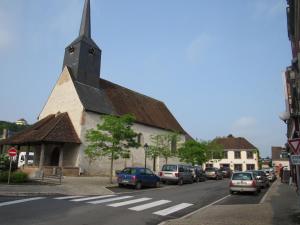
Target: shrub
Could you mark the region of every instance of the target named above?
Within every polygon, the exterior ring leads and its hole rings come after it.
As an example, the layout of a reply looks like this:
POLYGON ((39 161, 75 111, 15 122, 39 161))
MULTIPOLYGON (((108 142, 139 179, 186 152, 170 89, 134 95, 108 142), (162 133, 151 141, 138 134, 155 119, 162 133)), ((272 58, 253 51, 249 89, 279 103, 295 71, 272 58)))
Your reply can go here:
MULTIPOLYGON (((0 154, 0 171, 8 171, 9 169, 10 163, 10 159, 8 155, 4 153, 5 154, 0 154)), ((12 171, 18 170, 17 169, 17 160, 16 160, 12 162, 12 171)))
MULTIPOLYGON (((22 172, 12 172, 11 175, 10 179, 10 183, 23 183, 27 181, 28 179, 28 175, 26 173, 22 172)), ((6 172, 0 172, 0 182, 7 182, 8 180, 8 171, 4 171, 6 172)))
POLYGON ((11 174, 11 183, 23 183, 27 181, 28 179, 28 175, 26 173, 22 172, 15 172, 11 174))
POLYGON ((7 182, 8 180, 8 171, 4 171, 6 172, 0 172, 0 182, 7 182))

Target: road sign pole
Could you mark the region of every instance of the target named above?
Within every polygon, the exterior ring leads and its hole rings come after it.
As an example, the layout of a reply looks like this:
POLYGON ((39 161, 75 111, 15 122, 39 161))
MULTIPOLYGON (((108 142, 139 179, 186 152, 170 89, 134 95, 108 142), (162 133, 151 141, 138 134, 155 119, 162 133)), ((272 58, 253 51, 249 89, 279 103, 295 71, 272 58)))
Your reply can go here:
POLYGON ((11 168, 12 166, 12 158, 14 157, 10 157, 10 164, 8 178, 8 184, 10 184, 11 168))

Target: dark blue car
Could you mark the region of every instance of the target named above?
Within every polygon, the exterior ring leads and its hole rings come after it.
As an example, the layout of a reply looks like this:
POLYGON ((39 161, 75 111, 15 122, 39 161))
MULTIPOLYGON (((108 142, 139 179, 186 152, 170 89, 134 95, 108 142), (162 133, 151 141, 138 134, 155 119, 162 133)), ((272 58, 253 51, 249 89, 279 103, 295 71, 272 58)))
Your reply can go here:
POLYGON ((151 171, 150 169, 141 167, 128 167, 118 173, 118 183, 120 187, 127 185, 129 185, 133 186, 137 189, 141 189, 143 185, 144 186, 160 187, 160 178, 151 171))

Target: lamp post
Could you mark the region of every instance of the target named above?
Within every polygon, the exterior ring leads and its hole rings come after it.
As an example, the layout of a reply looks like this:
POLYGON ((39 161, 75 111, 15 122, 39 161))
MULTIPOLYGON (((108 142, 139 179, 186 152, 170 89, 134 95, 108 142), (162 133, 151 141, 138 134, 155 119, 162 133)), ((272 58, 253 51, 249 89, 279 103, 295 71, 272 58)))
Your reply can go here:
POLYGON ((146 168, 147 152, 149 148, 148 144, 146 142, 144 145, 145 156, 145 160, 144 167, 146 168))

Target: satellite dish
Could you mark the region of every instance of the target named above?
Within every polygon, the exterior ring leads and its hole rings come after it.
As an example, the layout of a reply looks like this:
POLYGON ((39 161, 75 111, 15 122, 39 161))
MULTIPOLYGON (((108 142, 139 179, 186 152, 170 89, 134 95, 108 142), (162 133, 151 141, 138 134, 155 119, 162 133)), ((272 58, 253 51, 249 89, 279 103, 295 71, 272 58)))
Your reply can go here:
POLYGON ((287 111, 284 112, 279 115, 279 117, 280 119, 285 122, 290 118, 290 116, 289 112, 285 112, 287 111))

